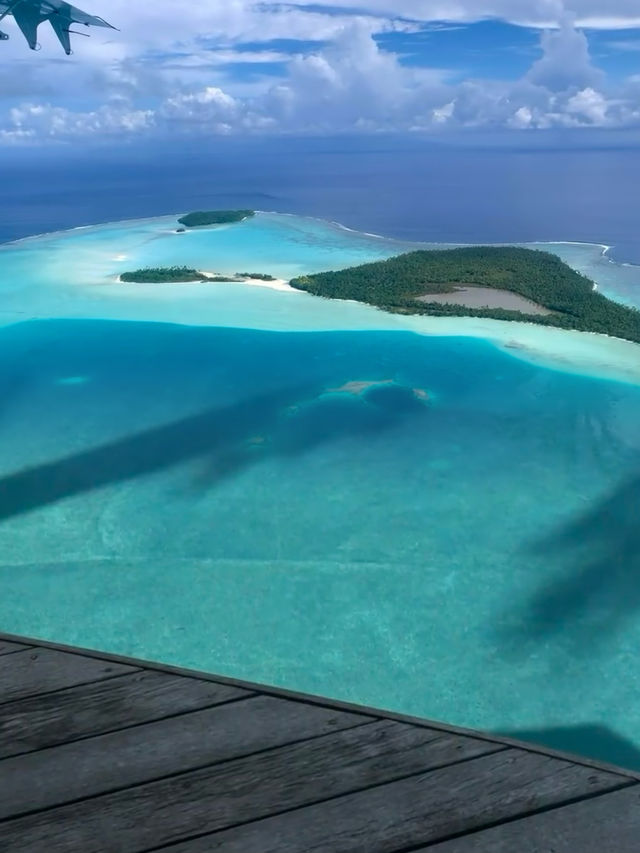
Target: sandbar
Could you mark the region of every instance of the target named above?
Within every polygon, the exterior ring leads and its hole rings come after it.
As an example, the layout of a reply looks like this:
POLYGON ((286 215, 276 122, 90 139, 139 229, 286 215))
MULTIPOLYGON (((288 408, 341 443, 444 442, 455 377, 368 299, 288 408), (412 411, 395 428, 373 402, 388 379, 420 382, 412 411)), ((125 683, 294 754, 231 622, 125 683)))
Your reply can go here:
MULTIPOLYGON (((303 292, 290 286, 286 280, 277 278, 269 281, 251 278, 241 278, 235 279, 232 274, 224 281, 212 281, 210 282, 198 280, 173 281, 161 282, 123 282, 120 275, 116 275, 112 280, 119 284, 150 285, 155 288, 161 287, 169 287, 177 285, 181 287, 188 285, 216 284, 247 285, 266 288, 272 290, 294 293, 300 293, 303 292)), ((197 270, 198 273, 213 278, 222 278, 225 274, 217 272, 202 270, 197 270)))
MULTIPOLYGON (((268 288, 268 289, 295 293, 302 292, 290 286, 288 282, 284 279, 275 279, 270 281, 266 281, 261 279, 243 278, 236 281, 230 280, 230 284, 244 284, 252 286, 268 288)), ((197 270, 204 275, 213 277, 222 275, 224 274, 203 270, 197 270)))

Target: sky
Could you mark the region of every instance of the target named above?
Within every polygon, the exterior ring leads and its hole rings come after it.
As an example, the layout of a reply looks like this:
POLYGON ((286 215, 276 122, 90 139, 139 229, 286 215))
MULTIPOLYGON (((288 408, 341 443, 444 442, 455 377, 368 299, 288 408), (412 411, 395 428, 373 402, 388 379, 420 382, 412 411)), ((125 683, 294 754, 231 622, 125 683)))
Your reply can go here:
POLYGON ((636 0, 364 0, 334 0, 329 4, 295 0, 276 2, 249 0, 144 0, 82 0, 81 9, 109 20, 119 31, 94 28, 72 38, 73 56, 65 56, 47 22, 39 28, 41 51, 31 52, 10 16, 0 23, 10 40, 0 42, 0 145, 18 146, 49 142, 245 134, 323 134, 401 132, 433 135, 478 130, 530 132, 553 129, 620 129, 640 126, 640 2, 636 0))

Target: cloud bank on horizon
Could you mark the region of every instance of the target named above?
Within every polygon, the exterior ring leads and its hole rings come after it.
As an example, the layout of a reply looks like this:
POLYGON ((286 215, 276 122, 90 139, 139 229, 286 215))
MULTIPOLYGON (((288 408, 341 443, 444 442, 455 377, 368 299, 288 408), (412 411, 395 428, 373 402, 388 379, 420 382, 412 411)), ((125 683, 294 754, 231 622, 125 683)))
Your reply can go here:
POLYGON ((480 128, 518 129, 599 127, 616 128, 640 125, 640 6, 637 0, 373 0, 333 0, 326 4, 301 0, 274 2, 250 0, 192 0, 181 5, 157 0, 153 4, 115 0, 85 0, 86 11, 104 16, 122 31, 92 33, 92 39, 76 39, 76 54, 70 59, 60 55, 55 38, 42 27, 42 52, 31 54, 8 18, 3 25, 12 40, 0 43, 0 142, 9 144, 147 134, 315 133, 402 131, 440 132, 447 129, 480 128))

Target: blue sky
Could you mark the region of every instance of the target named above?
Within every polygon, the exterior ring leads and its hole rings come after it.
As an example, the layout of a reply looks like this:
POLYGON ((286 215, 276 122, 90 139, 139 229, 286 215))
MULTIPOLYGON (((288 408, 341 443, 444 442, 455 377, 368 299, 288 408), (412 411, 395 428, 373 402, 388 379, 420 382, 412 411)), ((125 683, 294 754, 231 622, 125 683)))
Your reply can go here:
POLYGON ((300 1, 272 3, 249 0, 204 0, 179 7, 165 0, 143 5, 117 0, 85 0, 84 10, 107 17, 121 32, 93 29, 91 39, 75 37, 73 57, 65 57, 46 23, 40 27, 41 52, 31 53, 9 17, 1 24, 11 39, 0 43, 0 143, 19 145, 53 139, 61 141, 100 136, 190 135, 365 132, 398 131, 440 134, 444 131, 483 128, 525 131, 582 127, 619 128, 640 125, 640 3, 636 0, 431 0, 336 0, 331 6, 300 1))
MULTIPOLYGON (((437 22, 408 31, 374 33, 374 38, 381 49, 397 55, 401 65, 426 68, 433 66, 450 69, 453 76, 461 80, 469 77, 514 80, 524 75, 534 60, 541 57, 540 32, 537 28, 518 26, 495 20, 465 24, 452 24, 437 22)), ((586 30, 586 36, 594 63, 614 79, 640 72, 640 27, 626 30, 586 30)), ((317 52, 327 46, 327 42, 316 40, 301 40, 280 38, 267 41, 252 41, 234 45, 238 56, 225 67, 232 79, 241 80, 252 79, 260 74, 287 77, 287 59, 269 62, 243 62, 243 54, 264 51, 276 51, 286 57, 317 52)))

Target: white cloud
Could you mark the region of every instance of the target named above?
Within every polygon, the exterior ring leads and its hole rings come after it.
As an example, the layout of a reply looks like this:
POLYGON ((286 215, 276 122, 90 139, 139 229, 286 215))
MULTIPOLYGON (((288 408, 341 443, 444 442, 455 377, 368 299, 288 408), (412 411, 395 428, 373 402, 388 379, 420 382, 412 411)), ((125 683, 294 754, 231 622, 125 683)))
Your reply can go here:
POLYGON ((528 128, 532 126, 533 118, 533 114, 530 108, 525 106, 523 106, 518 108, 507 122, 508 126, 519 129, 528 128))
POLYGON ((603 125, 607 123, 608 104, 606 99, 601 93, 596 91, 592 87, 588 87, 573 95, 567 100, 566 111, 569 116, 574 116, 580 119, 584 119, 596 125, 603 125))
POLYGON ((543 32, 541 38, 542 57, 535 62, 527 74, 527 79, 534 84, 556 91, 566 89, 572 86, 582 87, 601 83, 604 75, 592 65, 590 58, 587 39, 584 33, 576 29, 570 22, 565 20, 559 29, 543 32))
MULTIPOLYGON (((569 13, 578 26, 602 29, 622 29, 640 26, 640 11, 636 0, 609 0, 606 4, 601 0, 362 0, 331 0, 330 4, 333 8, 351 10, 355 8, 386 17, 403 16, 411 20, 459 22, 467 23, 489 18, 497 18, 514 24, 547 27, 560 24, 569 13)), ((305 6, 309 0, 287 0, 291 6, 305 6)))
POLYGON ((197 92, 177 95, 166 99, 157 113, 159 119, 170 122, 176 122, 186 131, 196 125, 213 134, 228 134, 234 132, 267 129, 273 124, 268 118, 253 114, 246 103, 234 98, 217 87, 209 87, 197 92))
POLYGON ((152 111, 129 109, 125 103, 116 102, 101 107, 94 111, 78 112, 46 104, 26 104, 10 109, 10 126, 4 130, 7 141, 47 137, 54 138, 84 137, 98 134, 107 135, 139 133, 152 127, 154 123, 154 116, 152 111))
POLYGON ((91 0, 90 9, 123 28, 122 34, 96 29, 91 40, 76 38, 76 57, 62 57, 53 35, 42 26, 43 51, 34 57, 17 38, 0 44, 0 73, 6 72, 5 98, 12 97, 3 114, 0 100, 0 143, 108 134, 177 131, 215 134, 241 132, 303 132, 405 130, 491 126, 530 129, 558 126, 621 126, 639 121, 640 86, 631 79, 615 92, 590 59, 587 38, 577 24, 588 22, 623 28, 639 21, 637 0, 608 0, 605 16, 602 0, 370 0, 359 7, 358 0, 332 0, 333 14, 305 10, 303 0, 261 5, 249 0, 206 1, 178 6, 161 0, 152 5, 110 0, 108 14, 101 0, 91 0), (381 50, 372 34, 394 29, 411 29, 413 24, 397 20, 399 15, 441 26, 440 21, 465 22, 492 16, 516 23, 551 27, 540 32, 541 55, 519 81, 454 80, 449 71, 437 68, 413 68, 402 65, 396 55, 381 50), (254 77, 234 82, 224 68, 237 60, 245 63, 278 62, 287 67, 282 78, 254 77), (310 39, 326 43, 322 49, 293 56, 268 45, 275 38, 310 39), (248 40, 258 43, 248 51, 236 52, 235 46, 248 40), (8 73, 16 67, 28 73, 8 73))
POLYGON ((370 29, 364 22, 356 22, 349 26, 321 53, 293 58, 287 81, 272 88, 265 96, 263 108, 286 125, 318 131, 334 129, 392 128, 405 124, 407 117, 426 106, 435 106, 445 89, 439 70, 409 69, 402 67, 395 56, 380 49, 372 37, 370 29))
POLYGON ((452 117, 455 107, 454 101, 449 101, 449 102, 440 107, 432 109, 432 117, 433 121, 436 125, 445 124, 452 117))

